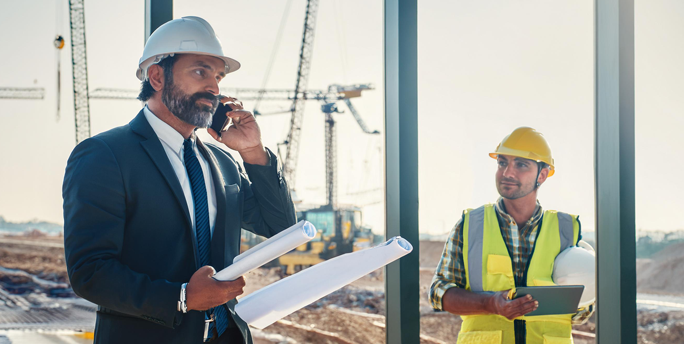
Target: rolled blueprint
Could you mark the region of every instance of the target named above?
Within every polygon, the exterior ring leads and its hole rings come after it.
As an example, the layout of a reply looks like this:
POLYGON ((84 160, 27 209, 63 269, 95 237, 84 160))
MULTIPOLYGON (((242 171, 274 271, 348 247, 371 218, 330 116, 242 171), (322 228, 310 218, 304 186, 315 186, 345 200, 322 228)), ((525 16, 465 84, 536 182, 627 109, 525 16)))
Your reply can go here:
POLYGON ((316 234, 316 229, 310 222, 302 220, 296 224, 261 243, 234 258, 233 263, 213 276, 215 280, 226 281, 230 281, 240 277, 253 270, 264 265, 314 238, 316 234))
POLYGON ((371 272, 388 264, 411 252, 413 246, 406 240, 397 236, 376 247, 342 255, 318 264, 289 277, 285 278, 240 299, 235 309, 238 315, 251 326, 261 329, 300 309, 371 272))

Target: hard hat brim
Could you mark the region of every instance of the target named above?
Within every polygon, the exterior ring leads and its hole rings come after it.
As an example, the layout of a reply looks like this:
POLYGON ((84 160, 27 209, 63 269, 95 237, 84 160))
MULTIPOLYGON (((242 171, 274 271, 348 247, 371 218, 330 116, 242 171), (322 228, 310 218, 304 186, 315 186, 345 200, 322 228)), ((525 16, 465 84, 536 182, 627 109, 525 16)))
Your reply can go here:
MULTIPOLYGON (((226 56, 222 56, 214 54, 194 51, 190 52, 184 51, 178 51, 176 52, 171 52, 168 54, 192 54, 210 56, 218 58, 224 61, 225 65, 225 75, 237 71, 242 65, 236 60, 232 58, 226 56)), ((144 71, 152 65, 154 60, 156 56, 151 56, 151 57, 142 62, 136 72, 136 76, 140 81, 144 81, 144 71)))
POLYGON ((508 148, 506 147, 499 147, 497 152, 489 153, 489 156, 494 159, 498 159, 498 155, 505 155, 523 158, 537 162, 537 163, 542 162, 546 163, 549 167, 549 172, 548 177, 554 176, 555 171, 554 166, 552 162, 545 161, 532 153, 508 148))

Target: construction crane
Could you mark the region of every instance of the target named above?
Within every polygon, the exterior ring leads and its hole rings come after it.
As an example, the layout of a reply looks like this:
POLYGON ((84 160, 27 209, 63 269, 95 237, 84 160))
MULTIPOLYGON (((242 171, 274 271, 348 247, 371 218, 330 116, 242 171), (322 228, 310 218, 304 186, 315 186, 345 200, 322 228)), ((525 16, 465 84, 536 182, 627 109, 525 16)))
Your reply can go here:
POLYGON ((303 268, 316 264, 333 257, 370 246, 374 238, 369 228, 361 226, 361 210, 356 207, 340 207, 337 202, 337 137, 336 122, 332 114, 344 112, 337 107, 337 101, 343 101, 364 133, 375 135, 381 132, 369 129, 351 102, 351 98, 360 97, 362 91, 374 89, 371 84, 344 86, 334 84, 329 86, 328 94, 337 96, 318 99, 322 102, 321 109, 325 116, 325 148, 326 182, 326 204, 317 208, 303 210, 298 213, 298 220, 308 220, 319 230, 319 234, 310 242, 299 247, 294 251, 281 256, 278 261, 282 267, 281 271, 285 275, 292 274, 303 268))
POLYGON ((374 89, 371 85, 365 84, 348 86, 334 85, 329 86, 329 93, 342 95, 341 99, 322 99, 323 103, 321 109, 325 116, 325 144, 326 184, 326 195, 327 205, 333 209, 337 208, 337 164, 336 151, 337 139, 335 121, 333 117, 333 113, 342 113, 337 106, 336 101, 341 100, 345 103, 362 130, 365 134, 380 134, 378 130, 370 131, 356 109, 352 104, 350 98, 361 97, 361 91, 374 89))
POLYGON ((44 88, 30 88, 8 87, 0 87, 0 99, 44 99, 45 92, 44 88))
POLYGON ((70 0, 69 4, 70 14, 71 40, 72 66, 73 91, 74 95, 75 133, 76 144, 90 137, 91 133, 90 126, 89 98, 88 91, 87 59, 86 48, 85 23, 84 0, 70 0))
POLYGON ((283 167, 285 175, 290 184, 291 188, 294 189, 296 181, 296 171, 301 133, 301 129, 304 111, 304 104, 306 99, 299 97, 300 92, 307 88, 313 50, 314 36, 317 12, 318 10, 318 0, 308 0, 306 10, 298 70, 297 77, 291 111, 290 128, 285 142, 284 143, 287 147, 287 152, 283 161, 283 167))
MULTIPOLYGON (((232 97, 237 98, 242 101, 246 100, 253 101, 257 100, 276 101, 291 100, 295 99, 295 91, 288 89, 267 89, 245 88, 220 88, 221 94, 228 95, 232 97)), ((102 88, 98 88, 93 90, 90 94, 90 99, 117 99, 126 100, 137 99, 140 90, 132 89, 102 88)), ((297 99, 306 100, 321 100, 325 98, 332 98, 340 100, 344 99, 344 94, 331 94, 327 91, 323 90, 307 90, 299 92, 297 99)))

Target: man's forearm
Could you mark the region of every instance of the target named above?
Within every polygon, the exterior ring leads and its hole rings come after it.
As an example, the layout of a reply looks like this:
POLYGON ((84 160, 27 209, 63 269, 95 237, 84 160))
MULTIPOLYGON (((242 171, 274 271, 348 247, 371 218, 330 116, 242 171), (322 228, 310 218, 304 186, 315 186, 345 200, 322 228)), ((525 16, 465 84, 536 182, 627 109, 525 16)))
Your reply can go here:
POLYGON ((456 315, 476 315, 493 314, 491 304, 491 300, 495 293, 491 292, 475 292, 459 288, 449 288, 444 294, 442 300, 442 309, 456 315))

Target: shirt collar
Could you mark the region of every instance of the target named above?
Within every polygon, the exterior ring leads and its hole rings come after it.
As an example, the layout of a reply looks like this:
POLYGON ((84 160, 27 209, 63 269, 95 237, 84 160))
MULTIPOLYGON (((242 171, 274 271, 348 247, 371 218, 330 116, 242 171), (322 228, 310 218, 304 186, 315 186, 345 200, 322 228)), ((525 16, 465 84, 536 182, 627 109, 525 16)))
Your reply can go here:
MULTIPOLYGON (((506 212, 505 204, 502 197, 500 197, 495 204, 495 209, 499 215, 507 218, 512 219, 511 215, 506 212)), ((527 222, 527 224, 531 224, 535 222, 540 216, 542 212, 542 208, 539 200, 536 200, 536 206, 533 214, 527 222)), ((522 226, 519 223, 518 226, 522 226)))
MULTIPOLYGON (((172 127, 152 113, 146 105, 143 110, 146 118, 160 140, 174 151, 180 157, 183 149, 184 139, 182 135, 172 127)), ((191 138, 194 147, 194 134, 191 138)))

